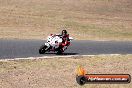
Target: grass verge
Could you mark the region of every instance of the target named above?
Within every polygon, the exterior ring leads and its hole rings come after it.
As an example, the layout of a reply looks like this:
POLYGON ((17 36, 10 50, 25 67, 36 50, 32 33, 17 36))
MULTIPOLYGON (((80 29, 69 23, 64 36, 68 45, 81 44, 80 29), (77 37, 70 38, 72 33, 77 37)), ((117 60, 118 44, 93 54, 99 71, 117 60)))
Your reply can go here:
POLYGON ((104 87, 107 88, 131 88, 132 84, 131 83, 129 84, 87 84, 83 86, 79 86, 75 81, 76 69, 78 65, 82 65, 87 71, 87 73, 96 74, 128 74, 132 75, 132 69, 131 71, 132 65, 131 61, 132 59, 132 55, 122 55, 114 56, 106 55, 102 56, 96 55, 98 56, 79 57, 63 58, 42 59, 26 60, 2 61, 0 61, 0 87, 5 88, 29 88, 33 87, 34 88, 58 88, 87 88, 87 87, 91 88, 95 88, 95 87, 100 88, 104 87))
POLYGON ((51 33, 59 33, 63 29, 67 29, 70 35, 74 37, 75 39, 84 40, 132 40, 132 4, 131 6, 132 1, 130 0, 69 0, 42 0, 27 0, 12 0, 8 1, 2 0, 0 2, 0 38, 9 39, 9 38, 18 39, 41 39, 45 38, 51 33))

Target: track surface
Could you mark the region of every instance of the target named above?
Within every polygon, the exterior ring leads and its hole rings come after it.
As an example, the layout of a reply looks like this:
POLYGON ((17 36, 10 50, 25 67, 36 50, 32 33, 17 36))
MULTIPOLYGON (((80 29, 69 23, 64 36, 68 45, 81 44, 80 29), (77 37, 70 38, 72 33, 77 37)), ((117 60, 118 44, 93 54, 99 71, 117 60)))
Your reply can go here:
MULTIPOLYGON (((73 41, 70 47, 68 48, 64 54, 65 55, 90 55, 107 54, 132 54, 132 42, 127 41, 123 42, 119 41, 118 42, 112 41, 90 41, 86 40, 88 41, 73 41)), ((41 40, 2 40, 1 38, 0 43, 0 59, 3 59, 18 58, 35 57, 56 55, 57 54, 51 53, 49 53, 41 55, 38 52, 38 50, 41 45, 44 44, 45 41, 41 40)))

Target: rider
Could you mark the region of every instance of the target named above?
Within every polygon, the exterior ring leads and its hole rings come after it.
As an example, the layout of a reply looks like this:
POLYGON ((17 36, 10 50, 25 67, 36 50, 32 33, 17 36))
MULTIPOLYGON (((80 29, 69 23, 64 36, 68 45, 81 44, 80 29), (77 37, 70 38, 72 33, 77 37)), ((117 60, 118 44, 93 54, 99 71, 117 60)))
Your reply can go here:
POLYGON ((62 30, 61 37, 62 35, 62 43, 60 45, 60 49, 61 47, 64 51, 64 46, 66 46, 65 50, 70 44, 69 40, 70 42, 69 37, 69 33, 68 35, 67 30, 62 30))

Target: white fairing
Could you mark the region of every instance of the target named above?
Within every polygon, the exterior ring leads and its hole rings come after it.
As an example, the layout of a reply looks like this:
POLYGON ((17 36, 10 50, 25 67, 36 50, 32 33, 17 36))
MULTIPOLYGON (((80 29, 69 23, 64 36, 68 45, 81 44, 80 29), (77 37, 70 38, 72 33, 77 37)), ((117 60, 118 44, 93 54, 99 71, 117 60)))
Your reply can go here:
POLYGON ((69 40, 72 41, 74 39, 71 37, 69 37, 69 40))
POLYGON ((47 46, 48 45, 48 46, 51 45, 52 47, 58 48, 59 47, 59 43, 61 43, 62 42, 62 38, 60 38, 59 36, 48 36, 48 38, 47 38, 47 43, 44 44, 47 46), (48 45, 48 44, 50 44, 48 45), (47 43, 48 43, 48 44, 47 43))
MULTIPOLYGON (((49 47, 51 46, 55 48, 58 48, 60 43, 62 43, 62 38, 56 35, 57 36, 51 36, 53 35, 47 37, 47 42, 44 44, 49 47)), ((71 37, 69 37, 69 40, 72 41, 74 39, 71 37)))
POLYGON ((45 45, 49 47, 50 47, 50 44, 46 42, 45 45))

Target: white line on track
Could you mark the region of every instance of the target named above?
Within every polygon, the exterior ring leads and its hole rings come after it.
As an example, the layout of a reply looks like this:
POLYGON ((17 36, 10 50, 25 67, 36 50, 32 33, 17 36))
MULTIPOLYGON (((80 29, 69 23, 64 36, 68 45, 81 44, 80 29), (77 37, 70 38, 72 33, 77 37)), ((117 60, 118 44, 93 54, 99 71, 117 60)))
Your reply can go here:
POLYGON ((31 57, 25 58, 21 58, 7 59, 0 59, 0 61, 7 61, 20 60, 26 60, 39 59, 45 59, 48 58, 46 59, 51 58, 65 58, 65 57, 67 58, 70 57, 68 58, 73 57, 79 57, 83 56, 81 57, 90 56, 88 57, 95 56, 118 56, 122 54, 100 54, 98 55, 73 55, 59 56, 49 56, 35 57, 31 57))

